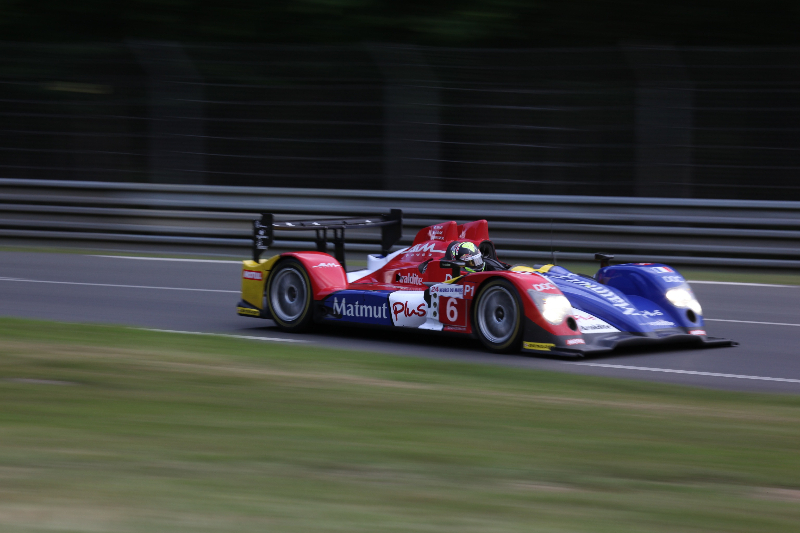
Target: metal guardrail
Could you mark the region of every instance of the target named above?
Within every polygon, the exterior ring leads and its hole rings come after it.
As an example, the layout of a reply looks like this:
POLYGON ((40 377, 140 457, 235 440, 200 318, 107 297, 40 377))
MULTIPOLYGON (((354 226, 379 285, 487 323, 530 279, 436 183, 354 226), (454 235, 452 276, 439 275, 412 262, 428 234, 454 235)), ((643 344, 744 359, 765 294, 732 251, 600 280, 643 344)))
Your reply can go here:
MULTIPOLYGON (((800 202, 494 194, 236 187, 0 179, 0 238, 45 241, 50 245, 96 242, 215 249, 240 250, 243 258, 249 254, 251 222, 259 212, 271 212, 284 217, 375 215, 398 207, 404 212, 404 246, 409 244, 420 228, 445 220, 467 221, 484 218, 490 221, 490 231, 501 258, 532 262, 549 259, 554 248, 562 260, 591 260, 594 252, 615 253, 618 262, 641 261, 680 264, 800 268, 800 202)), ((377 252, 377 231, 349 231, 347 250, 377 252)), ((276 247, 311 247, 313 233, 305 241, 276 241, 276 247)))

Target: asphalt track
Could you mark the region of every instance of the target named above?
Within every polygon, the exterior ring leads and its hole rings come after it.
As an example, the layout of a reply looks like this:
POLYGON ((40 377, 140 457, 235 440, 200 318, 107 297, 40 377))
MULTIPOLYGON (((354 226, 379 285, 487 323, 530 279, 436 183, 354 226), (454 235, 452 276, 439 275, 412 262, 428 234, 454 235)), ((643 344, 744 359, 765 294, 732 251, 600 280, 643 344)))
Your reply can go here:
POLYGON ((269 321, 236 316, 235 310, 240 282, 240 262, 226 261, 161 260, 81 255, 16 252, 0 252, 0 316, 21 317, 85 323, 108 323, 163 330, 253 337, 264 341, 264 351, 274 342, 304 343, 310 347, 321 346, 565 372, 672 383, 711 388, 800 394, 800 353, 797 342, 800 335, 800 287, 698 283, 691 284, 704 309, 708 334, 740 341, 739 347, 686 350, 673 349, 617 354, 575 362, 524 355, 500 356, 485 353, 477 341, 422 332, 373 330, 350 328, 326 328, 302 335, 284 334, 269 321))

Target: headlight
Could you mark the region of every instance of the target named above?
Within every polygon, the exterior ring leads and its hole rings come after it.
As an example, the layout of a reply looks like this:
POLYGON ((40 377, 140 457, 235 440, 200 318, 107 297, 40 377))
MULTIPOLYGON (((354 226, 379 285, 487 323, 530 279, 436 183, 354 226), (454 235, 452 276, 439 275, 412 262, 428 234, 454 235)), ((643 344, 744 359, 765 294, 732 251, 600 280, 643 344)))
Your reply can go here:
POLYGON ((561 324, 564 320, 572 311, 572 307, 570 302, 565 296, 558 294, 552 294, 544 293, 529 289, 528 292, 544 319, 551 324, 556 325, 561 324))
POLYGON ((682 308, 688 308, 698 315, 702 315, 702 309, 688 285, 683 285, 670 289, 666 293, 666 297, 675 307, 682 308))

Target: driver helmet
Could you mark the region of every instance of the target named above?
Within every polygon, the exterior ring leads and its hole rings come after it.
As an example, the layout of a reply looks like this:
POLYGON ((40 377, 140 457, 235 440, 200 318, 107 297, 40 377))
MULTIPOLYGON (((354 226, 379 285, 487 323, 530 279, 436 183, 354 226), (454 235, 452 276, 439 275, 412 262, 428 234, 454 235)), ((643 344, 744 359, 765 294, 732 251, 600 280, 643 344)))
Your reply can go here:
POLYGON ((468 272, 479 272, 483 271, 485 267, 485 263, 483 262, 482 255, 477 246, 471 242, 462 242, 454 247, 454 256, 456 260, 465 261, 465 270, 468 272))

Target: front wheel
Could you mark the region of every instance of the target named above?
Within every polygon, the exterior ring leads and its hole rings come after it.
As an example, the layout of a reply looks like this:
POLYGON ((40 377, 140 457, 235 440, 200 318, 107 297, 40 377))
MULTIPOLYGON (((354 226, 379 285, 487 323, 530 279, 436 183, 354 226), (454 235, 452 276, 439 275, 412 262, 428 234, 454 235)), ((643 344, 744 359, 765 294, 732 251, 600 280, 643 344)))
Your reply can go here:
POLYGON ((508 353, 520 351, 523 332, 522 321, 522 307, 517 291, 511 283, 502 279, 494 279, 483 286, 474 303, 474 328, 478 337, 484 346, 489 350, 496 353, 508 353))
POLYGON ((312 308, 313 297, 310 281, 305 267, 298 261, 294 259, 287 259, 280 262, 269 278, 265 293, 266 299, 273 319, 281 330, 292 332, 299 332, 308 329, 313 319, 312 308))

